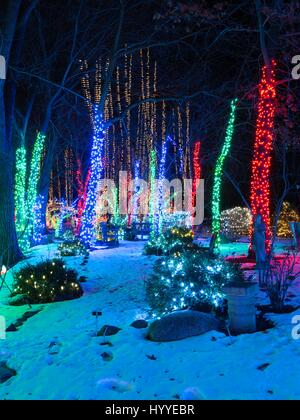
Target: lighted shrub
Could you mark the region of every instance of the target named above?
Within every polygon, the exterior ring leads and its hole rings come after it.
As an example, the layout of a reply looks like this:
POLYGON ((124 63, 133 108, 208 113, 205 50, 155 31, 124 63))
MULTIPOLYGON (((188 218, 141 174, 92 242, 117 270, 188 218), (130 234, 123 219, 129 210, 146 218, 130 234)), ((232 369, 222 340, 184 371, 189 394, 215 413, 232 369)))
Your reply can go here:
POLYGON ((78 278, 77 272, 74 270, 66 268, 62 259, 54 259, 52 260, 45 260, 35 265, 27 264, 14 274, 13 296, 22 295, 25 301, 33 304, 36 303, 48 303, 78 298, 84 294, 78 278))
POLYGON ((221 214, 221 232, 224 237, 228 239, 234 239, 240 236, 244 236, 249 234, 251 223, 252 218, 251 217, 251 213, 249 209, 240 207, 234 207, 234 208, 222 211, 221 214))
POLYGON ((190 228, 184 227, 174 227, 167 230, 163 233, 154 238, 151 238, 146 245, 143 252, 147 255, 171 255, 184 250, 190 250, 198 248, 193 242, 194 238, 193 232, 190 228))
POLYGON ((88 251, 84 244, 77 239, 73 239, 71 240, 67 240, 62 243, 59 244, 58 248, 58 252, 60 256, 64 256, 64 257, 68 256, 87 255, 88 255, 88 251))
POLYGON ((282 207, 278 221, 277 229, 277 233, 278 237, 286 238, 290 237, 294 236, 293 235, 290 228, 290 222, 298 222, 300 221, 300 217, 299 213, 295 207, 293 206, 288 202, 284 202, 282 206, 282 207))
POLYGON ((153 273, 145 283, 147 300, 152 312, 152 316, 161 316, 177 310, 186 309, 190 309, 212 311, 222 309, 224 301, 224 296, 222 292, 223 286, 231 281, 244 281, 243 273, 238 265, 228 262, 221 258, 212 255, 207 252, 201 251, 196 252, 186 252, 176 257, 164 257, 160 259, 155 263, 153 273))

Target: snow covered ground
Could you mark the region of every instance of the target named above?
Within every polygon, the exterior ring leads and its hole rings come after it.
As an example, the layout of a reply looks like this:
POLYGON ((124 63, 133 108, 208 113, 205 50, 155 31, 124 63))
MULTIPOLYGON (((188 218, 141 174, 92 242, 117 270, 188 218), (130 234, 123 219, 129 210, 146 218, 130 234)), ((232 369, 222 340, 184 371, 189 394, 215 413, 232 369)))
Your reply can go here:
MULTIPOLYGON (((85 293, 81 299, 45 305, 34 305, 33 310, 41 308, 40 312, 25 322, 17 332, 8 332, 6 340, 0 340, 0 362, 5 361, 9 367, 17 370, 17 375, 0 385, 0 399, 175 399, 180 397, 186 388, 196 387, 204 399, 300 399, 300 372, 298 365, 300 358, 300 340, 294 340, 291 335, 293 315, 300 314, 300 310, 288 315, 273 315, 269 318, 276 322, 276 327, 267 331, 230 338, 218 332, 211 332, 204 335, 170 343, 154 343, 145 339, 146 329, 138 330, 129 325, 136 319, 147 317, 143 281, 150 272, 155 258, 142 255, 144 242, 123 242, 119 248, 93 251, 86 266, 81 266, 82 257, 69 257, 65 259, 68 265, 75 268, 89 280, 83 284, 85 293), (97 309, 103 312, 98 329, 105 324, 118 326, 122 330, 117 334, 108 338, 95 337, 96 324, 91 312, 97 309), (104 361, 100 355, 105 351, 113 354, 112 361, 104 361), (56 341, 56 354, 49 354, 49 344, 56 341), (102 343, 107 340, 111 341, 111 347, 102 343)), ((16 307, 8 305, 8 290, 4 287, 0 294, 0 315, 5 316, 8 325, 29 310, 28 306, 16 307)), ((35 247, 31 254, 31 261, 55 255, 56 245, 35 247)), ((247 243, 223 245, 223 255, 246 253, 247 243)), ((300 302, 300 281, 294 283, 293 292, 295 296, 293 303, 300 302)), ((11 272, 6 280, 11 283, 11 272)), ((280 247, 287 245, 281 241, 280 247)))

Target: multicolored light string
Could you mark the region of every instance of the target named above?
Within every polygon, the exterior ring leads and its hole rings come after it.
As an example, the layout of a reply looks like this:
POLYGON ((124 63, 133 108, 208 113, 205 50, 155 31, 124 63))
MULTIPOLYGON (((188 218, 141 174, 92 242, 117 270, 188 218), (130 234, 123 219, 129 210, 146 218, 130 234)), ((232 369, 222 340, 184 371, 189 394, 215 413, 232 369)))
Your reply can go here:
MULTIPOLYGON (((272 60, 270 69, 264 66, 262 70, 262 77, 259 86, 259 97, 254 149, 252 164, 250 199, 253 220, 256 215, 261 215, 262 219, 266 226, 266 250, 270 251, 271 228, 270 227, 270 182, 271 156, 273 148, 273 134, 275 111, 276 90, 275 73, 276 61, 272 60)), ((251 229, 251 238, 252 236, 253 226, 251 229)), ((250 245, 250 252, 252 249, 252 245, 250 245)))
POLYGON ((95 227, 96 206, 97 200, 98 186, 102 176, 104 167, 103 162, 105 132, 103 122, 103 118, 99 110, 98 105, 94 105, 94 131, 90 162, 91 172, 87 192, 87 197, 85 209, 83 215, 80 235, 83 241, 87 246, 91 246, 94 244, 96 236, 95 227))
POLYGON ((215 248, 218 249, 220 242, 220 230, 221 226, 220 221, 220 208, 221 188, 223 169, 225 159, 229 152, 233 135, 236 109, 238 99, 236 98, 231 101, 231 110, 226 132, 225 140, 220 154, 217 161, 214 174, 214 179, 212 199, 212 234, 215 235, 215 248))

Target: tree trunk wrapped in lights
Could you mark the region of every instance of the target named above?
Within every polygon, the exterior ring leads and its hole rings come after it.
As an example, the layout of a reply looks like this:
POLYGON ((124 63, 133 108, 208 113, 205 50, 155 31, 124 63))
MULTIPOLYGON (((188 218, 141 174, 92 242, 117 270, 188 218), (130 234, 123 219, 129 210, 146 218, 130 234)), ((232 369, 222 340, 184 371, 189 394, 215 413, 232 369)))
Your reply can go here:
POLYGON ((15 211, 16 229, 18 233, 24 231, 26 224, 25 219, 26 221, 26 213, 25 209, 26 203, 25 199, 26 181, 26 170, 27 166, 26 163, 26 148, 23 146, 16 150, 16 159, 15 182, 14 190, 15 206, 15 211))
POLYGON ((99 109, 98 105, 95 105, 94 126, 94 132, 90 163, 90 177, 88 185, 87 197, 85 209, 83 215, 80 235, 84 243, 89 246, 93 245, 96 237, 95 228, 96 206, 98 191, 98 186, 102 176, 103 176, 103 158, 105 134, 103 122, 103 116, 99 113, 99 109))
POLYGON ((201 176, 200 154, 201 143, 202 142, 198 141, 194 143, 193 152, 193 175, 192 194, 193 198, 192 199, 193 206, 195 207, 196 203, 196 198, 197 188, 198 188, 201 176))
POLYGON ((77 169, 76 173, 77 189, 78 200, 77 209, 77 220, 76 233, 78 234, 80 233, 82 217, 86 204, 88 183, 90 178, 90 167, 88 170, 85 181, 83 183, 83 177, 81 160, 78 157, 77 162, 77 169))
POLYGON ((231 101, 231 109, 230 116, 227 127, 226 132, 225 140, 220 154, 217 161, 215 169, 212 200, 212 233, 215 238, 214 247, 218 248, 220 244, 220 231, 221 227, 220 216, 220 208, 221 188, 223 169, 225 159, 229 152, 231 144, 233 134, 235 117, 236 111, 237 97, 231 101))
POLYGON ((156 192, 155 188, 156 184, 155 180, 156 174, 156 153, 155 149, 152 149, 150 153, 150 160, 149 181, 149 187, 150 192, 149 201, 149 217, 151 225, 151 238, 155 237, 154 236, 155 230, 155 213, 156 207, 155 200, 156 192))
POLYGON ((25 230, 19 239, 19 243, 22 250, 26 250, 30 247, 31 243, 31 239, 33 234, 33 229, 35 222, 35 217, 36 203, 38 195, 38 186, 40 178, 40 170, 42 159, 42 155, 44 148, 46 135, 40 132, 39 132, 35 141, 32 154, 30 166, 30 170, 28 180, 28 184, 26 206, 26 226, 25 230))
MULTIPOLYGON (((260 214, 264 223, 266 224, 266 251, 270 251, 271 236, 270 217, 270 180, 271 158, 273 147, 273 134, 275 110, 276 89, 275 82, 275 67, 276 63, 273 59, 269 70, 265 65, 262 70, 262 77, 259 86, 259 97, 254 149, 254 153, 252 163, 251 186, 250 199, 253 219, 260 214)), ((253 254, 253 244, 251 243, 249 251, 250 255, 253 254)), ((253 225, 251 228, 251 236, 252 238, 253 225)))

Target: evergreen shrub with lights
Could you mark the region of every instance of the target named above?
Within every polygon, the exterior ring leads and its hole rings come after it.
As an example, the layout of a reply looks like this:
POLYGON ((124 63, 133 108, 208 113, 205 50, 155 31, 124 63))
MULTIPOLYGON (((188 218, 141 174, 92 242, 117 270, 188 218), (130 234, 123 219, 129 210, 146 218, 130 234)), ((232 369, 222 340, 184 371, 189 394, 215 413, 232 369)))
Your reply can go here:
POLYGON ((252 218, 250 210, 247 208, 238 207, 234 207, 234 208, 222 211, 221 214, 221 232, 223 237, 234 240, 241 236, 247 236, 251 227, 252 218))
POLYGON ((179 227, 173 227, 167 230, 163 233, 155 237, 151 237, 144 249, 144 253, 147 255, 155 255, 159 256, 166 255, 172 255, 178 252, 185 250, 191 250, 199 248, 197 245, 193 243, 194 238, 193 231, 189 228, 181 226, 179 227))
POLYGON ((290 228, 290 222, 299 222, 300 220, 300 216, 298 211, 288 202, 284 202, 282 206, 282 207, 279 218, 277 228, 277 233, 278 237, 284 238, 288 238, 293 236, 293 235, 290 228))
POLYGON ((161 258, 155 263, 153 273, 145 283, 147 300, 152 312, 152 318, 160 317, 177 310, 190 309, 208 312, 214 312, 220 314, 224 312, 224 296, 222 292, 223 286, 229 282, 233 281, 240 282, 244 281, 243 272, 237 264, 230 263, 219 257, 199 248, 198 252, 185 252, 176 256, 170 256, 161 258))
POLYGON ((45 303, 49 303, 78 298, 82 296, 83 291, 78 278, 77 272, 74 270, 66 268, 62 259, 54 259, 52 260, 46 260, 34 265, 28 264, 23 267, 17 272, 14 273, 13 296, 21 295, 25 301, 31 304, 45 303))
POLYGON ((64 241, 58 245, 58 254, 63 257, 70 256, 87 255, 89 254, 86 246, 77 238, 69 231, 67 231, 64 235, 64 241))

